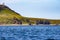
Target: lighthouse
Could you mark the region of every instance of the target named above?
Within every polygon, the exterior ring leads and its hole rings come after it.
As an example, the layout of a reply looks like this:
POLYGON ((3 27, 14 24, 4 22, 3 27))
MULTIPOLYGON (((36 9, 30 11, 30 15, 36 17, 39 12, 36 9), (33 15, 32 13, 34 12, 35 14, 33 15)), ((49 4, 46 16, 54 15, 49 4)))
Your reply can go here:
POLYGON ((5 3, 2 3, 2 5, 5 5, 5 3))
POLYGON ((5 3, 0 3, 0 9, 3 9, 5 7, 5 3))
POLYGON ((0 3, 0 5, 5 5, 4 1, 3 3, 0 3))

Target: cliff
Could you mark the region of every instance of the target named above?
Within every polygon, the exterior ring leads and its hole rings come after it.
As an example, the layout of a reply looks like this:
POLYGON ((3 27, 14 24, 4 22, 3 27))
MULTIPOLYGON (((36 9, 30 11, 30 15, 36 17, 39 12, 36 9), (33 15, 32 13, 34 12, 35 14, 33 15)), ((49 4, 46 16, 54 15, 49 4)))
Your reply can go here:
POLYGON ((30 23, 35 24, 60 24, 60 20, 55 20, 49 19, 37 18, 30 18, 21 16, 20 14, 10 9, 8 6, 4 5, 0 5, 0 24, 28 24, 26 23, 32 24, 30 23))

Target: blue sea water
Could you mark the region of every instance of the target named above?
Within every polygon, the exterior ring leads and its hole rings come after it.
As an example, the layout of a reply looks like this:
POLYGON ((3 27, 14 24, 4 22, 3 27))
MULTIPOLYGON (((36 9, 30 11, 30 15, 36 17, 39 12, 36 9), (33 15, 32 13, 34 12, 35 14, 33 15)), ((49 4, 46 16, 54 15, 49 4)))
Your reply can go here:
POLYGON ((20 25, 21 26, 0 26, 0 40, 60 40, 60 26, 56 26, 46 25, 36 25, 32 26, 34 25, 29 26, 28 24, 28 26, 24 26, 20 25))

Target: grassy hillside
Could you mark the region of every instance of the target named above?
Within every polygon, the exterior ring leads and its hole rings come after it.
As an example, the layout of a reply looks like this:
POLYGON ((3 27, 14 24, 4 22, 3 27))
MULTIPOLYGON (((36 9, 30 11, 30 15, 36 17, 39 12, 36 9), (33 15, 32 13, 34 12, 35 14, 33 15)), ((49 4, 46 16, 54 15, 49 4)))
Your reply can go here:
POLYGON ((45 21, 49 21, 51 25, 52 24, 60 24, 60 20, 57 20, 49 19, 37 18, 28 18, 33 21, 39 20, 37 21, 42 20, 44 22, 45 21))
POLYGON ((43 22, 47 22, 47 21, 51 24, 60 24, 60 20, 55 20, 49 19, 37 18, 32 18, 24 17, 12 10, 8 7, 4 5, 0 5, 0 24, 20 24, 24 23, 22 24, 30 23, 35 24, 35 23, 43 21, 43 22))
POLYGON ((4 24, 2 23, 6 24, 8 22, 9 23, 13 23, 14 19, 13 21, 14 18, 19 20, 23 18, 21 15, 15 12, 8 7, 4 5, 0 5, 0 24, 4 24))

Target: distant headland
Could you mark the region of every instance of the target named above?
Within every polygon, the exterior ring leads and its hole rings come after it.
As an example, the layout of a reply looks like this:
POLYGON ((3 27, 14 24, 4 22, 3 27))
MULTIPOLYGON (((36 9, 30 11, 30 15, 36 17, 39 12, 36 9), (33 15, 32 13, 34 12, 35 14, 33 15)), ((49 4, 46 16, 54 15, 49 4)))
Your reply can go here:
POLYGON ((9 8, 8 6, 4 5, 4 3, 2 4, 0 4, 0 24, 22 24, 20 25, 25 24, 29 24, 30 25, 34 24, 38 25, 41 24, 45 24, 43 25, 48 24, 48 25, 51 24, 60 24, 60 20, 56 20, 48 19, 38 18, 34 18, 24 17, 22 16, 18 13, 9 8))

